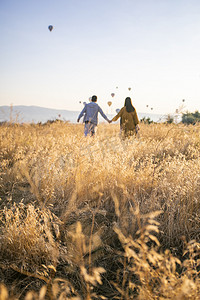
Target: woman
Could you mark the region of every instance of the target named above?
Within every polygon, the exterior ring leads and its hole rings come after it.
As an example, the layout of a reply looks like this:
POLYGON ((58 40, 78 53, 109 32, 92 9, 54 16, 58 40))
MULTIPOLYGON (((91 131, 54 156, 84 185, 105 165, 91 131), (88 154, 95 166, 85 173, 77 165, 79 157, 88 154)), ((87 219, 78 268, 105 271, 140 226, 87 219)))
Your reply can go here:
POLYGON ((112 120, 113 121, 117 121, 120 116, 120 127, 125 137, 131 136, 136 134, 139 129, 139 120, 135 109, 132 104, 130 96, 125 99, 125 102, 124 106, 119 112, 112 120))

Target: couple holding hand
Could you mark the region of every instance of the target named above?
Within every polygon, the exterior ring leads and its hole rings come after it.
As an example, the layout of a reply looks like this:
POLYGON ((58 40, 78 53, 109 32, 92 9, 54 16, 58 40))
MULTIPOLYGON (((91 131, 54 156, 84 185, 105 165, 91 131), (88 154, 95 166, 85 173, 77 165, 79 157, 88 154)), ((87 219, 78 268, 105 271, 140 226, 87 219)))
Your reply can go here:
POLYGON ((139 121, 136 110, 135 109, 132 104, 130 96, 126 98, 125 101, 124 107, 122 107, 118 114, 111 120, 109 120, 100 107, 96 102, 97 102, 97 96, 93 95, 90 103, 86 104, 81 112, 78 117, 77 122, 79 122, 80 118, 84 116, 83 121, 85 124, 84 133, 86 137, 89 133, 89 135, 94 136, 95 132, 95 129, 98 123, 98 113, 100 113, 104 119, 110 123, 113 121, 117 121, 119 117, 120 119, 120 128, 125 138, 126 137, 131 136, 136 134, 139 129, 139 121))

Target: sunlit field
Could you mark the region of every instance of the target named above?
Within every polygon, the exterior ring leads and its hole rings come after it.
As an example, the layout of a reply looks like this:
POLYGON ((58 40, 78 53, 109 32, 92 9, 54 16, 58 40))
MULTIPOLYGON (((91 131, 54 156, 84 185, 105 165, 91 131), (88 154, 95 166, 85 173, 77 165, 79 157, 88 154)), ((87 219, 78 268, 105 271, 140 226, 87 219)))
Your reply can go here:
POLYGON ((100 124, 95 137, 84 138, 83 125, 58 122, 42 125, 15 125, 3 124, 0 129, 0 299, 61 299, 87 300, 94 299, 136 299, 140 300, 157 299, 200 299, 200 140, 200 125, 186 126, 179 124, 140 124, 140 131, 138 137, 122 140, 119 134, 119 124, 100 124))

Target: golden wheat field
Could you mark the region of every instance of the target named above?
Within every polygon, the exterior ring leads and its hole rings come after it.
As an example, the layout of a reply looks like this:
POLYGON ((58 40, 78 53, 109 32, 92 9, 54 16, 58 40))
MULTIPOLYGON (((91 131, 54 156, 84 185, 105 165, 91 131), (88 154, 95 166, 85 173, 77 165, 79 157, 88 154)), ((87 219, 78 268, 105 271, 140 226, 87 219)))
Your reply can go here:
POLYGON ((0 295, 0 300, 13 299, 61 299, 87 300, 96 299, 146 300, 155 299, 200 299, 200 125, 186 126, 179 124, 141 124, 138 137, 124 140, 120 138, 118 124, 100 124, 95 138, 84 138, 82 124, 70 124, 57 121, 51 124, 41 125, 1 125, 0 130, 0 295))

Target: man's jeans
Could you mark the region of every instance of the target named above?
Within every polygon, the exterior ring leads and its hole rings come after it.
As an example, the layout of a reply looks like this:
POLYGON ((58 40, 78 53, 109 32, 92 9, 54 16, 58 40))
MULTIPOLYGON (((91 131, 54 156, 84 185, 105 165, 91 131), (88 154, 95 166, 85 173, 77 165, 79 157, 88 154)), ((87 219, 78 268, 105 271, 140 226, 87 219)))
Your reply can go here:
POLYGON ((96 125, 88 121, 86 121, 85 124, 84 133, 86 137, 89 133, 91 135, 89 136, 94 136, 95 132, 96 125))

